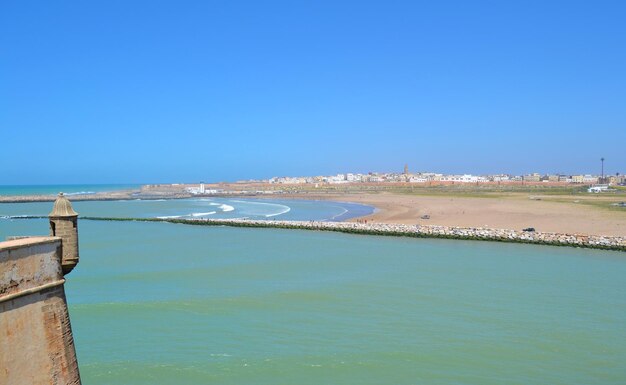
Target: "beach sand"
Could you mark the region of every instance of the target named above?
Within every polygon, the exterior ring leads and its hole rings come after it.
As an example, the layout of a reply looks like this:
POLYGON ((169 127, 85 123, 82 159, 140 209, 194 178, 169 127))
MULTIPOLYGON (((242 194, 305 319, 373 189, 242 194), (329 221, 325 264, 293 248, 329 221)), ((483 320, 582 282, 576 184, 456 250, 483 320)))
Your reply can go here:
MULTIPOLYGON (((539 195, 526 192, 508 192, 502 193, 472 192, 468 194, 461 192, 447 192, 443 194, 353 191, 339 192, 309 192, 300 191, 296 193, 269 195, 252 195, 251 197, 262 199, 292 199, 329 200, 367 204, 373 206, 377 209, 375 213, 359 218, 381 223, 415 225, 415 224, 519 230, 530 227, 542 232, 615 236, 626 236, 626 208, 611 206, 615 203, 626 200, 625 195, 593 194, 551 195, 539 195), (425 215, 429 215, 430 219, 421 219, 425 215)), ((139 191, 121 191, 71 197, 72 201, 85 200, 153 199, 171 199, 192 197, 179 186, 175 189, 162 191, 158 189, 142 191, 141 195, 135 195, 139 191)), ((0 203, 43 201, 53 201, 56 197, 52 195, 46 196, 30 196, 0 197, 0 203)), ((238 197, 251 195, 237 194, 238 197)), ((221 195, 226 198, 234 195, 221 195)))
POLYGON ((574 233, 596 235, 626 236, 626 209, 610 209, 612 203, 615 199, 606 199, 596 196, 532 196, 528 194, 516 193, 494 196, 485 195, 481 197, 413 195, 384 192, 376 194, 358 193, 324 194, 307 194, 281 195, 280 198, 320 199, 359 203, 371 205, 378 209, 374 214, 360 218, 370 221, 385 223, 436 225, 468 227, 486 227, 519 230, 530 227, 543 232, 574 233), (431 219, 420 219, 424 215, 429 215, 431 219))

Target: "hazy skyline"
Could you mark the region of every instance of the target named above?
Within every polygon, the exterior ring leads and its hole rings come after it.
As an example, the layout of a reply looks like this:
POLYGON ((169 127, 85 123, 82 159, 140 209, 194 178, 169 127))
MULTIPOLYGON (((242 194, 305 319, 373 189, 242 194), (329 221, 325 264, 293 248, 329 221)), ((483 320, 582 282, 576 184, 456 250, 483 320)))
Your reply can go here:
POLYGON ((3 144, 0 159, 0 184, 212 181, 376 171, 401 171, 406 162, 412 170, 458 173, 526 173, 531 172, 600 173, 600 157, 606 157, 605 173, 626 172, 626 23, 626 5, 621 2, 423 2, 153 2, 3 2, 0 6, 0 126, 3 144), (56 161, 67 148, 67 162, 56 161))

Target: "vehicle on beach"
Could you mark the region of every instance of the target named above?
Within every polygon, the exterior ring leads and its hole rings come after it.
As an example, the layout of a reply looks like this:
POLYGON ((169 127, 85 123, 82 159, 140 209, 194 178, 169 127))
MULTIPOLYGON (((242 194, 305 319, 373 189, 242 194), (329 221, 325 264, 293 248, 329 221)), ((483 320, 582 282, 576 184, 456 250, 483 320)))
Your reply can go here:
POLYGON ((535 228, 531 227, 527 227, 529 228, 525 228, 521 231, 528 232, 534 232, 536 231, 535 228))
POLYGON ((423 215, 419 218, 424 219, 430 219, 430 215, 423 215))
POLYGON ((609 191, 609 185, 607 184, 599 184, 597 185, 596 185, 589 187, 587 191, 590 193, 599 193, 609 191))

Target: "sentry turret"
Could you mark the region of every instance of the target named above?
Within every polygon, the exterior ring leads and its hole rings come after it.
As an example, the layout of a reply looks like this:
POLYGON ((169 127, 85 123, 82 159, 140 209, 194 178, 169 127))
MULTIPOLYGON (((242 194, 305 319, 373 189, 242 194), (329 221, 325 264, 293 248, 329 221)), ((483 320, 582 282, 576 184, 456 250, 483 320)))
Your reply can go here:
POLYGON ((61 262, 63 274, 68 274, 75 267, 79 260, 77 223, 78 213, 74 211, 70 202, 63 193, 59 193, 52 211, 49 215, 50 229, 50 235, 62 238, 62 260, 61 262))

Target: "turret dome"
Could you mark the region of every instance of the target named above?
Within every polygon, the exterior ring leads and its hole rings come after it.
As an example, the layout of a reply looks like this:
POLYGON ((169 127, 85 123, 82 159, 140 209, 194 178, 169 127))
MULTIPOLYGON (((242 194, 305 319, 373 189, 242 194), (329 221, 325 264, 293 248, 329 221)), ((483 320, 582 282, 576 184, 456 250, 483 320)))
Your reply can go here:
POLYGON ((49 217, 74 217, 78 216, 78 213, 74 211, 70 202, 64 195, 61 191, 55 201, 52 212, 49 215, 49 217))

